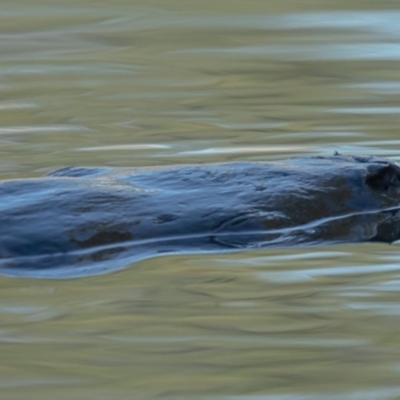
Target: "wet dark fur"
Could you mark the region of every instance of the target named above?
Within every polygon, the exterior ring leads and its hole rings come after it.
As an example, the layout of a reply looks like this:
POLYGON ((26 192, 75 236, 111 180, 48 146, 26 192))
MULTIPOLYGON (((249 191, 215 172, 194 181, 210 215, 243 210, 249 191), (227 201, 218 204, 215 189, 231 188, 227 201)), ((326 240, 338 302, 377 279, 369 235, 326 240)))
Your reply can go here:
POLYGON ((306 157, 268 163, 240 162, 236 163, 124 169, 71 167, 56 171, 43 178, 0 182, 0 273, 18 276, 59 277, 80 276, 114 270, 136 260, 167 253, 216 251, 277 246, 295 246, 330 243, 378 241, 391 243, 400 237, 399 213, 400 167, 389 160, 373 157, 348 157, 336 155, 331 157, 306 157))

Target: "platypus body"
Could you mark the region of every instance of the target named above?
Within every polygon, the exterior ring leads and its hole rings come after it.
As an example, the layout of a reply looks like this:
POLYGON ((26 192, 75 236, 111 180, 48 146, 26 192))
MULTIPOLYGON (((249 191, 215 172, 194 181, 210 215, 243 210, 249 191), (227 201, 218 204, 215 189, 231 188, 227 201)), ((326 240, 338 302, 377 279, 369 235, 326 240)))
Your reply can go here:
POLYGON ((14 180, 0 182, 0 273, 11 276, 51 277, 55 278, 83 276, 112 271, 140 259, 170 253, 209 252, 268 247, 300 246, 333 243, 378 241, 390 243, 400 238, 400 166, 393 161, 375 157, 349 156, 336 155, 329 157, 300 157, 278 162, 244 162, 145 168, 102 168, 70 167, 55 171, 42 178, 14 180))

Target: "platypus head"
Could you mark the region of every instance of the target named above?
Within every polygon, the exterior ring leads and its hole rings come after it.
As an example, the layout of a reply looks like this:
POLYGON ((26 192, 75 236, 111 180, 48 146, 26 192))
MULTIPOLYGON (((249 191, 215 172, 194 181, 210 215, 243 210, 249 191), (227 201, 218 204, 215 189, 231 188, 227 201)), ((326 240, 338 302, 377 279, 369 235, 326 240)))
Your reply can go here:
MULTIPOLYGON (((373 156, 345 156, 335 152, 334 156, 323 157, 316 157, 316 158, 329 160, 338 166, 343 163, 350 169, 354 167, 363 173, 365 185, 374 191, 383 192, 387 192, 400 191, 400 165, 394 161, 384 158, 373 156)), ((400 196, 399 198, 399 206, 400 204, 400 196)))
POLYGON ((367 173, 365 179, 365 183, 372 189, 380 191, 391 191, 400 189, 400 166, 396 163, 388 160, 373 162, 367 169, 367 173))
POLYGON ((393 161, 376 157, 353 157, 359 161, 368 163, 367 170, 365 177, 365 184, 375 193, 381 198, 386 198, 388 207, 377 211, 375 216, 376 232, 375 236, 370 241, 374 241, 391 243, 400 239, 400 165, 393 161))
POLYGON ((308 165, 306 157, 299 160, 302 167, 309 165, 312 172, 312 184, 317 188, 321 188, 317 195, 312 197, 312 202, 306 211, 311 211, 310 215, 317 221, 322 221, 321 228, 317 230, 315 236, 317 241, 321 239, 340 242, 375 241, 391 243, 400 239, 400 165, 389 159, 371 156, 347 156, 336 154, 332 156, 319 156, 308 158, 308 165))

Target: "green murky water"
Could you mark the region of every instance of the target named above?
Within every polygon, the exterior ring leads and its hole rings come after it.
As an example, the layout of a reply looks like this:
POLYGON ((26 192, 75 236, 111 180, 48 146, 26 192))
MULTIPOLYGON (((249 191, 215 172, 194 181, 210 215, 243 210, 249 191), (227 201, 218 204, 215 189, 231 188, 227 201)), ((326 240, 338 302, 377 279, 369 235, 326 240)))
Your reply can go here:
MULTIPOLYGON (((337 151, 351 154, 373 154, 400 159, 400 7, 397 1, 314 1, 292 2, 270 1, 100 1, 2 1, 0 7, 0 178, 5 179, 41 175, 53 169, 70 164, 124 166, 157 165, 235 160, 271 160, 299 154, 325 154, 337 151)), ((31 280, 0 277, 0 397, 6 399, 136 399, 140 398, 233 400, 400 399, 400 282, 399 245, 363 245, 285 250, 269 250, 225 255, 160 257, 135 264, 119 273, 77 280, 31 280)))

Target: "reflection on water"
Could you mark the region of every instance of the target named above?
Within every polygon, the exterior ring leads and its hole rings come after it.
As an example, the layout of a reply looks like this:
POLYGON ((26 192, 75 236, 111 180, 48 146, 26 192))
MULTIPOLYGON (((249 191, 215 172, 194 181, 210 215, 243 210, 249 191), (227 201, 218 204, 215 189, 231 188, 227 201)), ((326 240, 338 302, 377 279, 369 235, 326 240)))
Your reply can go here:
MULTIPOLYGON (((303 400, 320 400, 321 398, 325 400, 339 400, 343 399, 354 400, 370 400, 396 398, 400 395, 400 387, 394 387, 392 388, 386 388, 382 389, 378 388, 365 391, 351 391, 331 393, 308 393, 273 395, 263 395, 261 396, 257 395, 229 396, 219 397, 219 399, 226 400, 303 400)), ((210 400, 210 397, 206 398, 210 400)))
POLYGON ((341 60, 372 60, 376 59, 393 60, 400 60, 400 44, 371 44, 357 43, 349 45, 347 44, 325 44, 321 45, 317 44, 288 46, 289 45, 272 46, 255 46, 224 49, 225 48, 215 49, 216 48, 189 51, 189 53, 210 53, 220 55, 228 54, 245 55, 251 55, 258 58, 271 58, 275 60, 291 60, 295 61, 308 60, 330 60, 334 61, 341 60))
MULTIPOLYGON (((373 6, 366 1, 249 2, 204 1, 200 2, 166 1, 70 1, 68 5, 44 0, 33 2, 4 0, 0 12, 0 178, 38 176, 65 165, 97 165, 130 166, 241 160, 270 160, 298 154, 348 153, 384 155, 398 160, 400 85, 400 13, 395 2, 385 1, 373 6)), ((185 398, 237 400, 363 399, 395 399, 400 397, 400 350, 398 342, 400 298, 399 250, 397 244, 257 251, 227 255, 162 257, 137 263, 122 272, 93 278, 59 281, 0 278, 0 347, 1 351, 0 382, 3 399, 69 399, 185 398)))
POLYGON ((253 254, 163 257, 135 264, 123 272, 87 279, 59 281, 0 279, 3 304, 0 311, 3 328, 0 333, 3 360, 0 384, 10 395, 18 392, 22 399, 33 391, 39 397, 47 393, 63 399, 70 395, 69 390, 64 396, 57 390, 68 386, 82 397, 125 398, 130 393, 171 398, 200 394, 204 398, 248 398, 243 394, 265 394, 267 398, 340 398, 344 395, 357 398, 368 392, 372 399, 395 398, 399 392, 398 308, 399 266, 381 261, 380 254, 396 258, 397 248, 380 245, 356 245, 297 250, 289 250, 284 254, 277 250, 258 251, 253 254))

